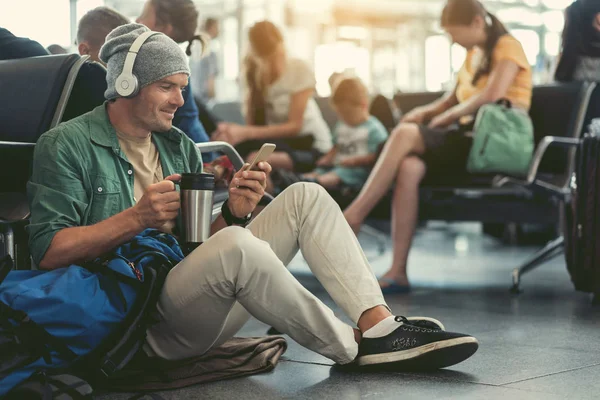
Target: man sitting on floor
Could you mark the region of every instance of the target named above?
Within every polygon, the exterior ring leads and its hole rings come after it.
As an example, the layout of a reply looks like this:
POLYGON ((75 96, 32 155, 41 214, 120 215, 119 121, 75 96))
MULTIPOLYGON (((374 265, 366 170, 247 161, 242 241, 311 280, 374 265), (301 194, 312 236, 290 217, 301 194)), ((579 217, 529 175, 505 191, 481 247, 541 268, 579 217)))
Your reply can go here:
MULTIPOLYGON (((213 224, 214 235, 169 272, 157 305, 158 322, 148 330, 145 351, 149 356, 173 360, 200 355, 234 337, 251 315, 285 333, 302 345, 340 364, 356 363, 360 365, 391 363, 409 366, 416 361, 435 368, 453 365, 470 357, 478 347, 477 339, 468 335, 446 332, 438 321, 426 318, 409 319, 391 314, 365 256, 339 208, 322 187, 305 183, 290 186, 250 223, 249 216, 263 196, 270 165, 260 162, 258 171, 242 171, 235 174, 222 214, 213 224), (358 327, 354 328, 335 317, 333 311, 300 284, 285 267, 300 250, 314 273, 337 304, 358 327)), ((193 142, 172 125, 174 113, 183 103, 182 91, 188 83, 189 68, 185 55, 174 41, 159 32, 138 40, 148 29, 140 24, 128 24, 111 31, 99 55, 107 65, 107 102, 88 113, 62 124, 43 135, 36 146, 33 173, 27 188, 31 205, 30 246, 35 263, 42 269, 55 269, 92 259, 126 242, 148 227, 174 233, 180 206, 180 197, 174 183, 182 172, 202 172, 201 156, 193 142), (125 97, 115 83, 123 71, 126 57, 134 42, 142 44, 133 62, 133 72, 139 85, 139 93, 125 97)))

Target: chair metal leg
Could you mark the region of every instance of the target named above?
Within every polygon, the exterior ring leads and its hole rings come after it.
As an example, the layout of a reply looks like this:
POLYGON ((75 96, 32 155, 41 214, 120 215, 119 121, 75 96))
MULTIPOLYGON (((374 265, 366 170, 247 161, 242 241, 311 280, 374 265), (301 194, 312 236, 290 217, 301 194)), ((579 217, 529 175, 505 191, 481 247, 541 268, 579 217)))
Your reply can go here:
POLYGON ((519 267, 514 269, 512 272, 512 277, 513 285, 511 289, 512 293, 519 293, 520 291, 519 287, 520 285, 521 276, 562 253, 564 245, 564 238, 561 236, 556 239, 548 243, 542 249, 535 253, 532 257, 519 267))
POLYGON ((380 231, 376 229, 365 224, 363 224, 360 231, 364 234, 371 237, 376 241, 379 251, 379 255, 382 255, 385 251, 385 247, 387 239, 387 235, 380 231))
POLYGON ((3 237, 4 247, 3 251, 4 255, 10 255, 13 260, 15 260, 15 251, 14 234, 12 229, 9 224, 2 224, 0 227, 0 231, 3 237))

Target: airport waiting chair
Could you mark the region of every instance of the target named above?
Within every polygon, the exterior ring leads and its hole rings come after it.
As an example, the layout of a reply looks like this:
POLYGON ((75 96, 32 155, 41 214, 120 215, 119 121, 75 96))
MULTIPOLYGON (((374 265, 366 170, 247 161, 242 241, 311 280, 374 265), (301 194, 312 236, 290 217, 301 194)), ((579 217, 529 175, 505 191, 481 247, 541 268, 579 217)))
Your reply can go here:
POLYGON ((332 106, 331 105, 328 97, 315 97, 315 100, 320 110, 323 117, 329 128, 333 131, 337 122, 337 116, 332 106))
POLYGON ((216 103, 211 109, 211 111, 216 117, 225 122, 229 122, 238 124, 245 125, 245 119, 242 113, 242 107, 241 103, 237 102, 225 102, 221 103, 216 103))
MULTIPOLYGON (((424 180, 421 190, 420 218, 426 220, 467 221, 478 221, 486 223, 523 223, 560 225, 562 211, 569 198, 569 183, 574 167, 575 146, 583 132, 591 98, 596 88, 595 83, 576 83, 543 85, 534 87, 530 114, 534 127, 536 150, 526 179, 496 175, 467 175, 424 180)), ((522 276, 560 253, 563 241, 560 237, 551 241, 522 265, 512 270, 513 292, 518 292, 522 276)))
POLYGON ((401 117, 400 111, 393 101, 382 95, 378 94, 373 97, 369 107, 369 113, 380 121, 386 129, 390 132, 397 126, 400 121, 401 117))
MULTIPOLYGON (((30 175, 35 143, 42 134, 62 122, 80 115, 103 103, 106 86, 106 70, 99 63, 88 62, 88 57, 71 54, 39 57, 4 61, 0 61, 0 102, 5 106, 0 109, 0 167, 3 171, 3 185, 0 194, 0 226, 3 244, 1 251, 11 256, 15 261, 16 268, 25 269, 31 266, 25 230, 30 215, 26 194, 26 184, 30 175)), ((221 151, 230 157, 237 169, 243 164, 243 160, 232 147, 225 143, 215 142, 197 145, 201 152, 221 151)), ((227 190, 216 192, 213 214, 218 214, 221 205, 228 195, 227 190)))
MULTIPOLYGON (((232 102, 215 103, 211 110, 214 115, 223 121, 235 123, 243 125, 245 124, 245 119, 242 113, 242 104, 234 101, 232 102)), ((314 97, 315 100, 330 130, 333 130, 337 121, 337 117, 334 110, 329 102, 329 98, 325 97, 314 97)))
MULTIPOLYGON (((562 207, 569 201, 569 182, 574 166, 574 147, 582 134, 586 119, 590 119, 589 110, 590 99, 596 88, 595 83, 576 83, 543 85, 534 87, 530 115, 534 124, 536 151, 526 179, 494 174, 484 175, 465 174, 458 176, 426 177, 420 189, 419 220, 466 221, 501 224, 506 223, 559 224, 562 207)), ((522 275, 559 253, 563 240, 559 238, 552 241, 521 266, 513 271, 513 291, 518 290, 522 275)), ((439 97, 443 93, 414 93, 397 95, 395 100, 402 113, 408 112, 414 107, 428 103, 439 97)), ((391 193, 387 194, 370 214, 370 218, 390 220, 391 193)), ((346 190, 333 196, 343 209, 350 204, 358 192, 346 190)))
MULTIPOLYGON (((478 221, 488 223, 536 223, 541 224, 557 222, 560 207, 543 193, 536 190, 523 190, 519 187, 511 187, 497 183, 506 181, 496 174, 463 174, 455 176, 438 176, 426 177, 421 187, 421 217, 426 220, 469 221, 478 221)), ((583 120, 595 85, 590 83, 538 85, 534 88, 530 114, 534 127, 536 151, 532 164, 538 179, 561 186, 567 182, 572 155, 554 146, 546 147, 547 137, 579 138, 583 129, 583 120)))
POLYGON ((413 109, 420 106, 428 104, 436 100, 446 93, 442 91, 437 91, 435 92, 414 92, 410 93, 400 92, 394 96, 393 100, 402 115, 405 115, 413 109))
POLYGON ((72 89, 78 73, 86 59, 73 54, 37 57, 23 59, 0 61, 0 102, 3 106, 0 110, 0 167, 3 172, 3 183, 0 195, 0 227, 2 231, 4 253, 12 256, 18 266, 27 265, 27 245, 24 239, 24 226, 29 215, 29 210, 26 197, 26 183, 30 175, 34 144, 42 133, 56 126, 61 121, 72 89))
MULTIPOLYGON (((522 276, 564 252, 565 241, 563 236, 565 223, 564 219, 571 200, 572 190, 572 185, 576 185, 575 179, 576 161, 576 150, 581 138, 587 131, 588 126, 592 119, 600 117, 600 86, 594 83, 572 84, 581 85, 584 96, 573 118, 570 122, 571 134, 563 136, 547 136, 542 138, 537 147, 535 156, 526 179, 521 180, 510 177, 505 177, 495 182, 497 186, 514 185, 530 188, 542 192, 559 203, 559 234, 557 238, 549 242, 522 264, 512 271, 513 285, 511 289, 514 293, 520 293, 520 284, 522 276), (557 171, 555 166, 562 161, 565 168, 557 171), (549 170, 553 171, 544 173, 549 170)), ((554 122, 552 114, 545 116, 547 128, 551 130, 554 122)), ((540 114, 545 111, 540 109, 540 114)))

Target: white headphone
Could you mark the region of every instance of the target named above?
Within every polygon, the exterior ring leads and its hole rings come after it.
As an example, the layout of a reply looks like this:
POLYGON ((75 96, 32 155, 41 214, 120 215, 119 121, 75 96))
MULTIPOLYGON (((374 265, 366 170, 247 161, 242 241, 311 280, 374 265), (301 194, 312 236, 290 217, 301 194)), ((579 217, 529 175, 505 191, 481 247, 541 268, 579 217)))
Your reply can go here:
POLYGON ((128 51, 124 64, 122 73, 117 78, 115 82, 116 93, 123 97, 134 97, 139 92, 139 83, 137 78, 133 73, 133 69, 136 57, 141 47, 147 39, 154 35, 160 34, 159 32, 149 31, 140 35, 133 43, 128 51))

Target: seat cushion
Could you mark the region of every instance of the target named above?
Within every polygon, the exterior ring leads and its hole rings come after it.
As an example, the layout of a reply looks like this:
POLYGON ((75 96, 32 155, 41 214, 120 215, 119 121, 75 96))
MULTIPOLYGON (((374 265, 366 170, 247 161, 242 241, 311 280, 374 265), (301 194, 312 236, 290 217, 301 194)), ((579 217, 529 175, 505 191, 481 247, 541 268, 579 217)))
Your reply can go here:
POLYGON ((497 174, 471 174, 449 175, 443 176, 438 174, 436 175, 431 175, 426 177, 421 184, 421 187, 439 187, 443 188, 462 187, 484 188, 492 186, 493 181, 497 174))
POLYGON ((51 128, 51 124, 64 86, 69 72, 74 64, 80 59, 79 55, 65 55, 37 57, 25 59, 0 61, 0 74, 3 78, 0 84, 0 135, 0 140, 35 143, 40 135, 51 128))
POLYGON ((0 193, 0 223, 11 223, 24 220, 29 216, 30 212, 27 197, 25 193, 0 193))

